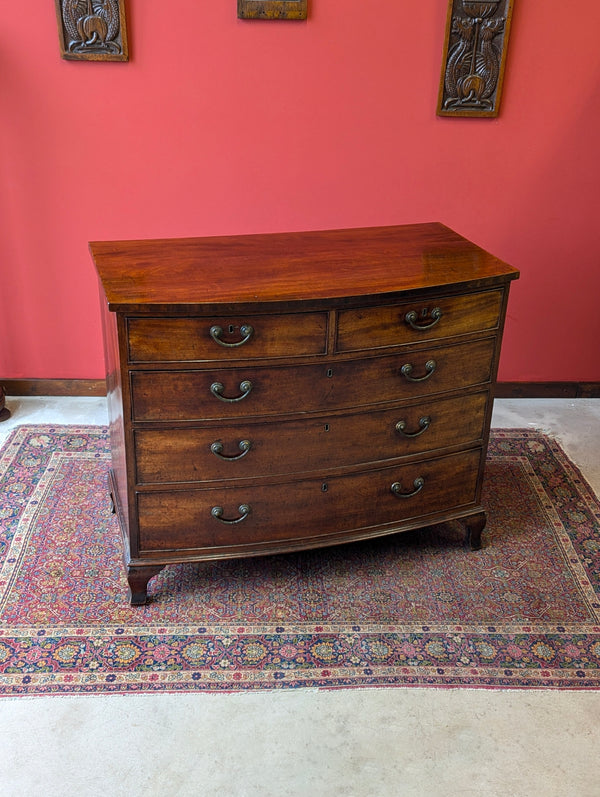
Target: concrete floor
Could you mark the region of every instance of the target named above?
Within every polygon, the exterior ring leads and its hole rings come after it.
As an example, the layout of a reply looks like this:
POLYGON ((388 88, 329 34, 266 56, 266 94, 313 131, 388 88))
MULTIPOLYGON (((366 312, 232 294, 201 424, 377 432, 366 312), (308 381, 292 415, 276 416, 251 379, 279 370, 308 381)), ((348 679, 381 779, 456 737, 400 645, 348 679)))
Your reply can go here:
MULTIPOLYGON (((600 797, 597 763, 600 755, 600 692, 397 689, 323 691, 307 690, 239 695, 174 695, 0 699, 0 793, 6 797, 66 796, 97 797, 188 797, 286 797, 459 797, 600 797)), ((600 400, 499 400, 495 404, 493 426, 538 428, 555 436, 600 496, 600 400)), ((0 443, 17 423, 106 423, 105 403, 100 399, 7 399, 14 417, 0 425, 0 443)))

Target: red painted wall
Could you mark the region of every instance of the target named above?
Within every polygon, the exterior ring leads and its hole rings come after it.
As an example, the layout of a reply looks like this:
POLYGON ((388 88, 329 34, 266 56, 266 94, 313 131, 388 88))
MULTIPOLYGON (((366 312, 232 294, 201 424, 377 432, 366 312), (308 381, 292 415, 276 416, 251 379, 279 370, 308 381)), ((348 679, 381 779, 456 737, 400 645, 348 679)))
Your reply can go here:
POLYGON ((308 22, 237 21, 235 0, 200 1, 129 0, 130 63, 70 63, 60 59, 53 2, 25 11, 22 3, 3 3, 0 37, 0 292, 0 378, 100 378, 104 371, 95 274, 87 250, 87 240, 238 233, 442 221, 522 270, 522 279, 513 285, 499 378, 506 380, 600 380, 600 220, 598 143, 600 128, 600 4, 595 0, 579 0, 576 14, 560 0, 531 3, 516 0, 501 114, 497 120, 442 119, 435 116, 447 3, 396 0, 313 0, 308 22))

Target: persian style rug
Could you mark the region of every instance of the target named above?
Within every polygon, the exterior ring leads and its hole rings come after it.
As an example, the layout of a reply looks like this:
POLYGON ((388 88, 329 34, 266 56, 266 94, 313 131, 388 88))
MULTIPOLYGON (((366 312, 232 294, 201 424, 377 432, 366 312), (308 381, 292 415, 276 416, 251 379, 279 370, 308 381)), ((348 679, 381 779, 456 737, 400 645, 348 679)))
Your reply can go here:
POLYGON ((99 427, 24 426, 16 429, 0 452, 0 695, 231 691, 300 687, 359 688, 376 686, 600 688, 600 504, 582 477, 554 440, 529 430, 494 431, 490 442, 484 497, 489 516, 481 552, 465 548, 462 526, 449 524, 367 542, 282 556, 167 567, 150 582, 150 602, 144 607, 129 607, 119 531, 106 488, 109 463, 107 429, 99 427))

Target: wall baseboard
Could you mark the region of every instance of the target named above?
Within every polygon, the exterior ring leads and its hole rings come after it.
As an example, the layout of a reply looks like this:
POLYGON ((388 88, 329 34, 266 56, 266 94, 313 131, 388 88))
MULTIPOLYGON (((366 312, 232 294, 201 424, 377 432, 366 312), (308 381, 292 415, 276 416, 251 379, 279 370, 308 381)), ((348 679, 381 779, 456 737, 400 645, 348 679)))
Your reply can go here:
POLYGON ((600 398, 600 382, 498 382, 495 391, 495 398, 600 398))
POLYGON ((62 396, 95 397, 106 396, 106 384, 104 379, 99 380, 85 379, 32 379, 26 380, 4 379, 1 382, 8 396, 62 396))
MULTIPOLYGON (((105 380, 79 379, 38 379, 22 380, 6 379, 1 381, 8 396, 60 396, 101 397, 106 395, 105 380)), ((600 398, 600 382, 498 382, 495 392, 495 398, 600 398)))

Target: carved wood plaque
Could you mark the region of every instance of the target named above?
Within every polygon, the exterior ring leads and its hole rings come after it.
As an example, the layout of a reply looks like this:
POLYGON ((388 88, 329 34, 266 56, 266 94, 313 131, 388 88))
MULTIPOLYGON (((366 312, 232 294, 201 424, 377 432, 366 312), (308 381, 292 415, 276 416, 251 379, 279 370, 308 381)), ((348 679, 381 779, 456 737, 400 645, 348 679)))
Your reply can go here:
POLYGON ((445 42, 437 114, 444 116, 479 117, 493 117, 498 116, 512 13, 513 0, 449 0, 445 42))
POLYGON ((307 18, 307 0, 237 0, 237 16, 241 19, 265 19, 269 20, 280 19, 286 19, 303 20, 307 18))
POLYGON ((55 0, 62 58, 71 60, 128 61, 128 51, 125 9, 125 0, 55 0))

